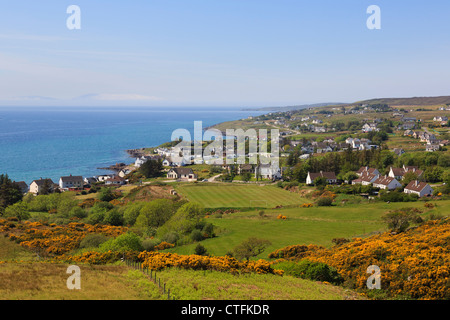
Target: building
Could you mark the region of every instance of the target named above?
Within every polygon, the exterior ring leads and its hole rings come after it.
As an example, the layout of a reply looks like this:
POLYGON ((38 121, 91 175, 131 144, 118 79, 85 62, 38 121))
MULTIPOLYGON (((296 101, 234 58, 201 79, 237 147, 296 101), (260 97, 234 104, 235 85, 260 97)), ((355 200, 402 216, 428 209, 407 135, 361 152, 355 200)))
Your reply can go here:
POLYGON ((379 176, 373 183, 373 187, 381 189, 393 190, 402 186, 397 180, 397 179, 384 175, 386 176, 379 176))
POLYGON ((310 184, 308 185, 314 184, 314 181, 318 178, 325 178, 328 184, 333 184, 337 183, 337 179, 335 173, 333 172, 325 172, 321 171, 317 173, 313 173, 309 172, 308 173, 306 180, 306 184, 310 184))
POLYGON ((281 179, 282 176, 280 168, 271 164, 261 164, 255 168, 255 177, 257 180, 259 176, 260 177, 264 179, 271 179, 269 180, 281 179))
POLYGON ((82 189, 84 185, 84 181, 82 176, 75 176, 69 175, 71 176, 66 176, 60 177, 59 184, 59 186, 61 190, 75 189, 82 189))
POLYGON ((48 191, 53 192, 53 189, 54 191, 56 185, 55 184, 51 179, 44 179, 40 178, 42 179, 32 181, 32 183, 30 185, 29 192, 38 195, 36 194, 40 194, 43 192, 44 188, 48 188, 49 189, 44 191, 48 191))
POLYGON ((401 148, 394 148, 393 151, 397 156, 400 156, 406 152, 401 148))
POLYGON ((176 168, 172 168, 168 171, 167 176, 167 178, 172 179, 190 181, 195 181, 197 180, 197 176, 193 171, 191 168, 178 167, 176 168))
POLYGON ((118 172, 118 176, 122 178, 123 178, 132 172, 132 170, 128 169, 124 168, 126 169, 122 169, 118 172))
POLYGON ((241 175, 245 173, 249 173, 252 174, 254 173, 254 169, 252 165, 250 164, 241 164, 243 165, 239 165, 237 169, 238 174, 241 175))
POLYGON ((115 177, 110 178, 105 181, 105 185, 113 185, 120 186, 126 184, 126 180, 122 177, 118 176, 113 176, 115 177))
POLYGON ((405 166, 404 164, 403 168, 396 168, 390 167, 389 176, 398 180, 402 180, 404 175, 408 172, 412 172, 416 174, 418 178, 419 177, 422 176, 423 172, 422 170, 415 166, 405 166))
POLYGON ((429 184, 425 182, 422 182, 415 180, 409 183, 404 189, 404 193, 411 194, 416 194, 420 197, 431 195, 432 195, 433 191, 433 190, 429 184))
POLYGON ((373 131, 378 132, 379 130, 376 123, 365 123, 362 128, 362 132, 366 133, 371 132, 373 131))
POLYGON ((364 174, 369 174, 380 175, 380 172, 375 168, 370 168, 366 166, 367 167, 362 167, 357 171, 356 172, 357 175, 361 177, 364 174))
POLYGON ((363 173, 359 178, 352 181, 353 186, 354 185, 359 184, 365 185, 369 185, 373 183, 379 178, 379 174, 373 174, 369 173, 365 172, 367 173, 363 173))
POLYGON ((440 149, 440 145, 438 144, 426 144, 426 151, 429 152, 434 152, 439 150, 440 149))
POLYGON ((100 182, 105 182, 109 179, 113 178, 115 176, 112 174, 108 174, 110 175, 101 175, 97 176, 97 181, 100 182))

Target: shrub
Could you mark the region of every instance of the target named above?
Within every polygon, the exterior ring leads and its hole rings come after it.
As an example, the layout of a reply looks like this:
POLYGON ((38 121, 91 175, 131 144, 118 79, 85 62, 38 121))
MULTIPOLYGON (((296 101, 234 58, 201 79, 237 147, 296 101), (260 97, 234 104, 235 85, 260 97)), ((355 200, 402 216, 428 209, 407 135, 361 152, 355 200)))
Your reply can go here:
POLYGON ((105 216, 104 219, 104 223, 107 224, 114 226, 122 226, 124 221, 123 215, 116 209, 111 209, 113 210, 108 211, 105 216))
POLYGON ((175 244, 180 238, 179 234, 176 232, 168 232, 163 236, 162 240, 169 243, 175 244))
POLYGON ((120 252, 131 251, 143 251, 142 241, 136 234, 131 232, 126 233, 119 236, 114 239, 111 239, 105 242, 100 245, 100 249, 103 251, 108 251, 108 250, 120 252))
POLYGON ((151 251, 155 250, 155 247, 159 245, 161 242, 161 240, 157 239, 146 239, 142 241, 142 245, 144 250, 147 251, 151 251))
POLYGON ((94 248, 99 247, 99 245, 105 242, 109 239, 108 237, 102 234, 97 234, 93 233, 95 234, 90 234, 85 236, 81 241, 79 247, 82 248, 94 248))
POLYGON ((195 247, 194 254, 196 255, 203 256, 207 256, 209 255, 206 248, 203 245, 199 244, 195 247))
POLYGON ((333 199, 330 197, 320 197, 317 202, 317 205, 320 206, 331 206, 333 202, 333 199))
POLYGON ((194 242, 200 241, 204 239, 203 235, 201 231, 197 229, 195 229, 191 232, 190 237, 194 242))
POLYGON ((297 263, 295 262, 286 262, 276 266, 285 271, 285 274, 300 278, 307 279, 315 281, 324 281, 332 283, 339 284, 343 282, 343 278, 340 276, 335 268, 331 267, 324 263, 316 262, 312 262, 308 260, 304 259, 297 263))

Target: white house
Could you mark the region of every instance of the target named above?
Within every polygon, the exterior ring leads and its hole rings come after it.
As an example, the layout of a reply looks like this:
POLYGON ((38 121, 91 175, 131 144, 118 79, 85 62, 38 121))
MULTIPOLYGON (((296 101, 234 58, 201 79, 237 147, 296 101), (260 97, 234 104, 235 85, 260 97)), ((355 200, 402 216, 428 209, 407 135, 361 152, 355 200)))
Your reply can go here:
POLYGON ((35 194, 40 194, 42 191, 44 186, 47 185, 47 188, 48 186, 50 190, 54 190, 55 186, 54 182, 50 179, 44 179, 40 178, 42 179, 32 181, 32 182, 30 185, 29 192, 35 194))
POLYGON ((371 168, 367 166, 363 167, 362 167, 355 173, 359 176, 361 176, 365 174, 369 174, 380 175, 380 172, 375 168, 371 168))
POLYGON ((411 194, 416 194, 420 197, 426 196, 428 195, 432 195, 433 191, 433 190, 430 185, 425 182, 422 182, 415 180, 409 183, 404 189, 404 193, 411 194))
POLYGON ((306 184, 314 184, 314 181, 318 178, 326 178, 327 183, 330 184, 337 183, 337 179, 335 173, 333 172, 325 172, 321 171, 317 173, 313 173, 309 172, 308 173, 306 180, 306 184))
POLYGON ((191 168, 182 168, 178 167, 176 168, 172 168, 168 171, 167 176, 167 178, 171 179, 182 180, 191 181, 195 181, 197 180, 197 176, 193 171, 191 168))
POLYGON ((373 187, 382 189, 393 190, 402 186, 396 179, 388 176, 379 176, 373 183, 373 187))
POLYGON ((356 184, 369 185, 373 183, 379 178, 379 174, 373 174, 369 173, 365 172, 367 173, 362 174, 359 178, 352 181, 353 186, 354 185, 356 184))
POLYGON ((123 169, 119 171, 118 174, 119 177, 123 178, 132 172, 130 169, 123 169))
POLYGON ((75 176, 69 175, 71 176, 66 176, 60 177, 59 184, 60 189, 66 190, 69 189, 79 189, 83 188, 84 184, 84 181, 82 176, 75 176))
POLYGON ((379 130, 376 123, 367 123, 363 125, 362 130, 362 131, 366 133, 374 131, 378 132, 379 130))
POLYGON ((280 168, 278 166, 274 166, 270 164, 261 164, 255 168, 255 178, 261 177, 264 179, 280 179, 282 176, 280 168))

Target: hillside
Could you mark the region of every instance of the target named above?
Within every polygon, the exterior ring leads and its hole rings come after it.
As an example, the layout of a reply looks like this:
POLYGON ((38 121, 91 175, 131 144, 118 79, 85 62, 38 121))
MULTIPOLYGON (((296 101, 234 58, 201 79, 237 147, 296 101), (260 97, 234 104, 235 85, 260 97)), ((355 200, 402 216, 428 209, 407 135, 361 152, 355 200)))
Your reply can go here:
POLYGON ((439 96, 435 97, 421 97, 399 98, 379 98, 359 101, 352 104, 387 104, 391 106, 401 106, 403 105, 422 106, 441 105, 450 104, 450 96, 439 96))
POLYGON ((287 259, 307 259, 312 261, 323 262, 335 267, 344 278, 346 286, 354 289, 365 290, 368 276, 367 268, 372 265, 379 266, 381 274, 381 290, 377 294, 384 297, 390 297, 420 299, 450 299, 450 270, 449 266, 450 258, 450 218, 443 218, 429 221, 404 232, 387 232, 367 238, 355 238, 350 242, 338 245, 330 249, 323 248, 319 250, 310 251, 304 246, 289 246, 273 252, 268 257, 287 259))

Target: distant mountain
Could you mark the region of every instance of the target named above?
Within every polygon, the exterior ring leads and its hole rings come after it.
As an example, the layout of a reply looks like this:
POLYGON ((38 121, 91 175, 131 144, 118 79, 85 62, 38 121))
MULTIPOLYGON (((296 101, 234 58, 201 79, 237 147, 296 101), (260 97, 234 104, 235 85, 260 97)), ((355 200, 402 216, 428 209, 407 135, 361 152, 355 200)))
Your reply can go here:
POLYGON ((439 96, 435 97, 421 97, 399 98, 381 98, 359 101, 352 104, 387 104, 391 106, 410 105, 428 106, 433 105, 441 105, 450 104, 450 96, 439 96))

